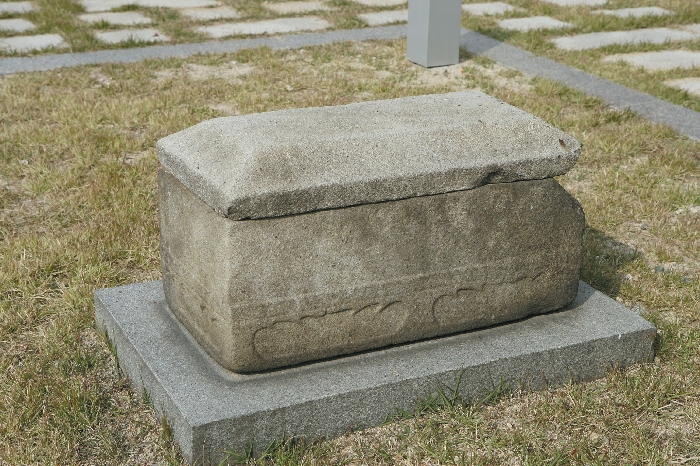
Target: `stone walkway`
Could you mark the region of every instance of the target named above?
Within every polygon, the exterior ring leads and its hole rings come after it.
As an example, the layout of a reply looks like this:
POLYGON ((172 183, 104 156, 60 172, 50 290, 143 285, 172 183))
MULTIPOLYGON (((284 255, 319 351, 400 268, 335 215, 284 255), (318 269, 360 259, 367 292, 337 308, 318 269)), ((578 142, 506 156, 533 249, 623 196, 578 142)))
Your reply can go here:
MULTIPOLYGON (((261 13, 252 19, 231 0, 80 0, 84 12, 76 14, 76 22, 105 47, 113 50, 54 55, 45 54, 30 58, 0 58, 0 73, 46 69, 75 64, 131 61, 160 56, 177 56, 245 48, 246 44, 285 44, 282 49, 310 41, 363 40, 374 37, 396 36, 403 35, 384 25, 407 22, 407 0, 353 0, 353 13, 359 22, 368 25, 369 29, 337 30, 333 15, 341 8, 327 0, 269 1, 261 3, 261 13), (175 12, 167 17, 183 18, 190 35, 219 41, 143 47, 148 43, 166 43, 174 40, 162 30, 168 27, 154 9, 166 9, 175 12), (273 36, 269 38, 220 41, 231 36, 244 37, 257 35, 273 36), (317 31, 321 34, 300 34, 307 38, 282 35, 317 31)), ((676 12, 655 6, 614 8, 605 0, 539 0, 543 5, 551 5, 552 16, 531 13, 525 8, 504 1, 484 2, 466 0, 462 7, 464 16, 490 17, 496 26, 513 33, 538 34, 549 29, 548 39, 555 47, 572 52, 619 46, 634 47, 639 44, 657 44, 664 49, 645 52, 602 54, 601 61, 622 61, 650 72, 700 68, 700 51, 688 50, 688 46, 700 39, 700 24, 686 24, 673 22, 676 12), (670 18, 667 26, 576 34, 576 30, 597 16, 616 18, 613 24, 648 17, 670 18), (566 14, 575 9, 576 15, 566 14)), ((39 7, 31 1, 0 1, 0 53, 22 54, 40 51, 60 51, 70 46, 70 37, 53 32, 41 33, 47 29, 34 23, 39 7)), ((665 80, 665 84, 700 97, 700 69, 694 76, 684 75, 665 80)))

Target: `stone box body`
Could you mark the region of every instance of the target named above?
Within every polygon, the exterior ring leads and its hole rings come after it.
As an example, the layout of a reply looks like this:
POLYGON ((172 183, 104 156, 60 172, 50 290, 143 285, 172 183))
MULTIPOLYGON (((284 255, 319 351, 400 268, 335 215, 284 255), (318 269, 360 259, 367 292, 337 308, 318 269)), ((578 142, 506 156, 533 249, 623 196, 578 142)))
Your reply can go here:
POLYGON ((220 366, 235 372, 259 371, 487 326, 561 308, 577 296, 584 218, 580 205, 552 177, 569 171, 580 151, 580 143, 541 120, 476 91, 310 109, 302 109, 211 120, 161 140, 158 145, 162 167, 159 177, 163 285, 168 306, 200 345, 220 366))

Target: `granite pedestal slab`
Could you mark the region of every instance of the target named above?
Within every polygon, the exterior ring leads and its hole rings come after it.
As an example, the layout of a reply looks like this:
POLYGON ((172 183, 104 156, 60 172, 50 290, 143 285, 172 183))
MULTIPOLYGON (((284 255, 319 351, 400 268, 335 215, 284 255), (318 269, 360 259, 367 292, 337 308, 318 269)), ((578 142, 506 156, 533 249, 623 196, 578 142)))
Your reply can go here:
POLYGON ((205 350, 226 369, 238 372, 258 371, 487 326, 561 308, 576 297, 582 253, 584 217, 580 204, 550 177, 566 172, 575 162, 581 145, 574 139, 533 116, 482 93, 466 92, 321 108, 302 109, 211 120, 163 139, 157 144, 163 169, 159 178, 162 264, 165 294, 170 308, 205 350))
POLYGON ((113 343, 121 367, 139 392, 147 392, 156 410, 166 418, 185 457, 196 464, 217 464, 231 451, 242 452, 254 440, 253 451, 259 454, 270 442, 292 437, 328 437, 340 435, 349 429, 378 425, 398 410, 412 411, 421 400, 437 393, 437 389, 451 390, 458 384, 459 393, 466 400, 477 398, 504 383, 512 388, 541 389, 574 381, 585 381, 603 377, 609 369, 651 360, 654 355, 655 328, 635 313, 581 282, 576 300, 562 310, 494 327, 258 374, 236 374, 224 370, 201 349, 168 309, 160 281, 96 291, 95 296, 97 322, 113 343))

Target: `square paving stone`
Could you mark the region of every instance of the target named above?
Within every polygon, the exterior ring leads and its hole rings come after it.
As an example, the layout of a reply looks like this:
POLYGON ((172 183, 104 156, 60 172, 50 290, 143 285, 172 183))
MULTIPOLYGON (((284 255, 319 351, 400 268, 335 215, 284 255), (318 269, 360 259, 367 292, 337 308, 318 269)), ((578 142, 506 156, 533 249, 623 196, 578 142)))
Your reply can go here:
POLYGON ((700 67, 700 52, 683 50, 668 50, 666 51, 647 52, 623 54, 618 54, 605 57, 602 61, 611 62, 622 60, 634 66, 642 67, 651 71, 675 69, 676 68, 686 68, 700 67))
POLYGON ((663 83, 668 86, 677 88, 688 92, 695 95, 700 96, 700 78, 694 77, 696 78, 687 78, 672 80, 668 80, 663 83))
POLYGON ((490 3, 462 4, 462 10, 472 15, 480 16, 491 15, 501 15, 507 12, 522 10, 509 4, 502 2, 494 2, 490 3))
POLYGON ((244 22, 217 24, 210 26, 205 26, 195 29, 196 32, 207 35, 213 38, 219 38, 236 35, 276 34, 303 31, 323 30, 330 27, 330 23, 320 18, 311 16, 313 17, 289 18, 284 18, 253 22, 244 22))
POLYGON ((266 8, 278 14, 286 14, 303 13, 315 11, 328 11, 332 9, 329 6, 323 3, 316 1, 292 1, 294 2, 271 3, 263 3, 262 5, 266 8))
POLYGON ((90 13, 79 15, 79 19, 93 24, 102 22, 103 21, 115 25, 121 25, 126 26, 142 24, 149 24, 153 21, 151 19, 138 12, 132 11, 126 12, 110 12, 90 13))
POLYGON ((355 2, 360 3, 367 6, 380 7, 385 7, 403 5, 407 3, 407 0, 354 0, 355 2))
POLYGON ((365 21, 370 26, 376 26, 394 23, 407 22, 408 18, 408 10, 397 10, 392 11, 383 11, 363 14, 359 14, 358 17, 365 21))
POLYGON ((632 364, 653 360, 656 329, 641 317, 610 298, 582 283, 575 301, 561 310, 485 329, 391 347, 274 371, 243 375, 225 371, 207 356, 172 314, 166 304, 162 285, 159 281, 101 290, 95 293, 96 320, 113 344, 120 368, 127 374, 138 393, 147 393, 156 411, 168 422, 185 458, 195 464, 218 464, 231 451, 242 453, 253 440, 252 452, 259 455, 270 442, 292 437, 318 438, 341 435, 351 429, 378 425, 400 410, 411 412, 428 397, 455 390, 465 400, 478 399, 499 386, 537 390, 603 377, 612 369, 622 369, 632 364))
POLYGON ((36 50, 40 50, 51 47, 61 47, 65 45, 63 38, 57 34, 42 34, 44 35, 23 36, 4 38, 0 38, 0 50, 13 51, 21 53, 28 52, 36 50))
POLYGON ((202 21, 206 21, 222 19, 235 19, 240 18, 240 14, 235 9, 228 7, 216 7, 212 8, 192 8, 180 9, 179 13, 190 18, 190 19, 202 21))
POLYGON ((116 44, 132 40, 147 42, 162 42, 169 41, 169 38, 161 32, 155 29, 146 28, 148 29, 128 29, 112 31, 95 32, 95 35, 100 41, 111 44, 116 44))
POLYGON ((649 28, 634 30, 590 33, 558 38, 550 40, 558 47, 567 50, 583 50, 597 48, 614 44, 637 44, 641 43, 662 44, 668 41, 691 40, 697 38, 699 34, 689 31, 684 31, 667 28, 649 28))
POLYGON ((33 30, 37 27, 32 23, 24 19, 16 18, 18 19, 6 19, 0 20, 0 30, 20 33, 31 30, 33 30))
POLYGON ((0 3, 0 13, 20 14, 34 11, 38 8, 31 2, 27 1, 22 1, 20 2, 8 2, 0 3))
POLYGON ((132 4, 136 4, 136 0, 81 0, 82 6, 86 12, 97 12, 108 11, 117 8, 132 4))
POLYGON ((543 1, 561 6, 600 6, 606 4, 608 0, 541 0, 543 1))
POLYGON ((128 5, 136 5, 144 7, 163 8, 195 8, 220 6, 220 2, 213 0, 82 0, 82 4, 86 12, 90 12, 107 11, 128 5))
POLYGON ((157 8, 171 8, 175 9, 190 8, 200 8, 221 6, 221 3, 215 0, 135 0, 135 2, 138 6, 157 8))
POLYGON ((615 16, 623 18, 632 17, 655 16, 660 16, 674 14, 673 12, 659 7, 639 7, 637 8, 626 8, 611 10, 594 10, 593 13, 615 16))
POLYGON ((515 30, 525 32, 532 30, 545 29, 556 29, 572 27, 570 23, 562 21, 546 16, 536 16, 538 17, 518 18, 508 19, 499 21, 498 24, 501 28, 509 30, 515 30))

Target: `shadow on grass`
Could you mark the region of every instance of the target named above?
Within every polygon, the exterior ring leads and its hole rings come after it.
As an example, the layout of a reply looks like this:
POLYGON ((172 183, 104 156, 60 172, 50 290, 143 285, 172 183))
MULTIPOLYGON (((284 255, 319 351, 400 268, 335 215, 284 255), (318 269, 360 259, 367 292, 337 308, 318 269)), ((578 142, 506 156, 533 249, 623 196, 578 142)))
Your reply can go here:
POLYGON ((587 226, 583 236, 584 250, 581 272, 581 280, 587 283, 596 289, 613 298, 617 297, 625 277, 621 271, 629 264, 640 257, 640 253, 633 247, 621 242, 599 230, 587 226))

